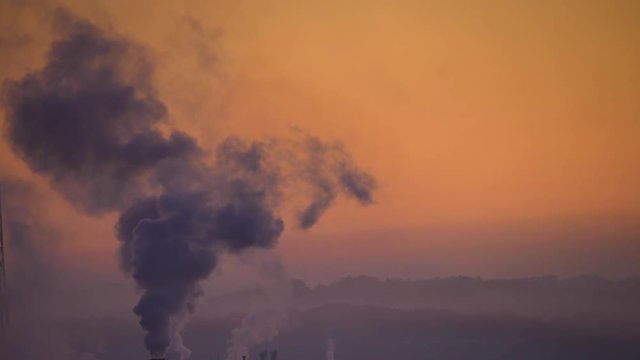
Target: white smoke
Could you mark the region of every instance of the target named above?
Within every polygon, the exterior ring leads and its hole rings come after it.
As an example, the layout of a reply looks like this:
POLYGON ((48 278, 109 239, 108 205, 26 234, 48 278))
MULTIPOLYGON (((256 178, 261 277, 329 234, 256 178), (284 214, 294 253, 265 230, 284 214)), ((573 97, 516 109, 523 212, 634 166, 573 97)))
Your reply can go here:
POLYGON ((232 330, 232 335, 227 353, 226 360, 237 360, 249 355, 249 351, 252 347, 274 339, 279 333, 280 329, 288 320, 288 310, 293 298, 293 289, 279 258, 271 254, 267 259, 262 261, 260 269, 264 284, 262 289, 263 295, 262 301, 253 308, 243 319, 240 326, 232 330))
POLYGON ((327 342, 326 356, 326 360, 335 360, 335 347, 334 340, 331 338, 329 338, 327 342))
POLYGON ((190 359, 192 353, 190 349, 185 346, 181 335, 182 333, 183 327, 182 323, 176 323, 173 329, 172 340, 170 345, 167 351, 166 359, 173 360, 186 360, 190 359))

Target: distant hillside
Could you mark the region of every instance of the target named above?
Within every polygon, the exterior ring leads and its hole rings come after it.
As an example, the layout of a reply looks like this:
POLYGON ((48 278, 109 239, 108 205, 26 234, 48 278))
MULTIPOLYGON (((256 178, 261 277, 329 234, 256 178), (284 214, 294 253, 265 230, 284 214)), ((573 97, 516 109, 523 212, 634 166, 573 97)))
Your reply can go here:
MULTIPOLYGON (((391 359, 450 360, 479 360, 512 359, 567 360, 640 359, 640 331, 630 323, 601 322, 602 318, 597 316, 569 319, 549 319, 497 314, 472 315, 440 310, 418 309, 411 310, 386 308, 377 306, 336 304, 322 306, 292 313, 290 324, 285 325, 275 340, 253 350, 277 348, 281 355, 281 360, 325 360, 325 347, 329 336, 336 342, 336 360, 387 360, 391 359)), ((224 339, 207 338, 202 334, 225 334, 219 328, 220 324, 228 324, 234 321, 222 319, 218 321, 199 321, 188 328, 186 338, 197 356, 192 360, 204 360, 209 358, 200 354, 210 354, 214 352, 213 340, 220 346, 224 345, 224 339)))
MULTIPOLYGON (((348 277, 336 282, 311 288, 298 279, 292 282, 295 305, 303 308, 314 307, 326 304, 357 304, 409 309, 422 308, 452 310, 463 313, 498 313, 545 317, 570 317, 585 314, 598 314, 604 316, 640 319, 640 278, 615 281, 594 277, 581 277, 566 279, 552 277, 488 280, 466 277, 437 278, 425 280, 380 279, 364 276, 348 277)), ((260 289, 252 289, 211 299, 208 301, 220 313, 240 312, 261 302, 264 296, 260 289)))
MULTIPOLYGON (((272 341, 252 348, 253 354, 264 349, 278 348, 281 360, 325 360, 327 339, 334 338, 336 360, 568 360, 640 360, 640 281, 636 279, 617 281, 586 277, 560 280, 552 277, 503 280, 486 280, 462 277, 413 281, 393 279, 383 280, 367 277, 357 277, 311 288, 300 281, 292 282, 293 296, 288 318, 277 326, 277 335, 272 341)), ((143 335, 134 316, 115 316, 108 313, 40 321, 41 336, 57 344, 66 344, 71 360, 92 360, 143 359, 148 356, 141 345, 143 335)), ((224 358, 232 329, 238 326, 245 314, 268 299, 268 293, 257 288, 206 299, 209 306, 200 306, 187 325, 183 340, 193 351, 192 360, 218 360, 224 358)), ((30 348, 31 340, 18 345, 18 353, 30 348)))

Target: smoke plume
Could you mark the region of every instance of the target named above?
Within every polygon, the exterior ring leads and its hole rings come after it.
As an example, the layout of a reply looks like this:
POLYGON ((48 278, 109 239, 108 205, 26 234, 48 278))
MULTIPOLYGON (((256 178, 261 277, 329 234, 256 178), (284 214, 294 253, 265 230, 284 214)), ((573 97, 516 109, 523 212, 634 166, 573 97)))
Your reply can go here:
POLYGON ((62 35, 49 49, 46 66, 39 71, 28 74, 18 81, 8 82, 5 99, 7 134, 14 151, 22 157, 34 171, 47 175, 58 189, 70 200, 83 209, 92 213, 118 209, 126 206, 144 190, 145 178, 158 162, 171 157, 191 157, 197 150, 195 143, 188 135, 176 131, 163 136, 157 126, 166 121, 166 107, 155 95, 151 82, 152 66, 143 48, 117 36, 109 37, 88 22, 76 19, 61 11, 56 19, 62 35))
POLYGON ((167 108, 154 91, 152 62, 144 48, 119 35, 106 32, 61 10, 58 16, 59 39, 51 45, 43 68, 7 84, 4 102, 6 113, 6 134, 14 151, 36 172, 48 178, 57 190, 78 208, 92 214, 116 211, 121 213, 115 231, 121 244, 121 268, 134 279, 141 292, 140 300, 133 309, 146 333, 145 345, 152 355, 164 355, 173 341, 181 348, 180 330, 185 319, 194 309, 196 298, 202 293, 198 284, 212 274, 222 253, 238 254, 250 249, 274 247, 285 228, 281 214, 283 204, 293 198, 307 202, 297 213, 297 226, 306 229, 314 225, 340 193, 363 204, 371 204, 375 181, 371 176, 359 169, 340 143, 328 143, 306 134, 293 139, 271 139, 249 142, 232 137, 220 142, 214 155, 209 154, 188 134, 172 129, 167 108))
POLYGON ((291 281, 286 275, 284 267, 279 258, 273 257, 263 259, 260 268, 260 273, 263 283, 260 302, 244 317, 239 327, 233 329, 227 353, 226 360, 232 360, 241 359, 243 355, 248 357, 251 347, 274 339, 279 333, 280 327, 288 321, 289 309, 293 301, 293 289, 291 281))
POLYGON ((334 341, 331 337, 327 342, 326 356, 326 360, 335 360, 335 346, 334 341))

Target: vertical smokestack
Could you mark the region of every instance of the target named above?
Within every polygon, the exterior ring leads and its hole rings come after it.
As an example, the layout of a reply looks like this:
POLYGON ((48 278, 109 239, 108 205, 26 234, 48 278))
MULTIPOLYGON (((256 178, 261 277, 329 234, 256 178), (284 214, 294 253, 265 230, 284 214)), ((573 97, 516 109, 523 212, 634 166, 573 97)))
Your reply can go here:
MULTIPOLYGON (((0 329, 4 335, 9 332, 9 317, 8 298, 6 286, 6 276, 4 248, 4 236, 2 210, 2 194, 0 188, 0 329)), ((0 343, 4 346, 5 337, 0 338, 0 343)))
POLYGON ((277 352, 278 351, 274 350, 270 353, 270 360, 277 360, 277 352))
POLYGON ((266 351, 264 351, 259 354, 259 359, 262 360, 267 360, 267 357, 268 355, 266 351))
POLYGON ((4 334, 0 338, 0 345, 4 347, 10 344, 8 342, 9 326, 9 308, 7 291, 5 262, 4 247, 2 207, 2 194, 0 188, 0 331, 4 334))

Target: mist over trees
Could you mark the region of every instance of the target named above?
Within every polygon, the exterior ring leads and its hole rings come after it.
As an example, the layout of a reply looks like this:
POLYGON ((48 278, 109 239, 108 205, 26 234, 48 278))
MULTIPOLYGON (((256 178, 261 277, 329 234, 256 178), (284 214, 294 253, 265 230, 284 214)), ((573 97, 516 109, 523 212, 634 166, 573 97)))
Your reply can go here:
MULTIPOLYGON (((488 280, 466 277, 439 278, 426 280, 382 279, 362 276, 345 278, 333 283, 311 287, 299 280, 292 280, 293 299, 288 310, 288 320, 279 329, 274 338, 250 349, 251 358, 256 358, 259 351, 278 349, 280 359, 325 360, 328 340, 333 338, 335 359, 399 359, 403 358, 448 360, 461 359, 637 359, 640 354, 640 310, 637 305, 640 298, 640 278, 615 281, 593 277, 562 279, 551 277, 488 280)), ((55 324, 66 343, 71 359, 113 360, 124 358, 146 358, 146 353, 139 342, 142 335, 135 320, 103 306, 100 314, 74 317, 66 315, 55 324)), ((244 290, 204 298, 196 315, 184 331, 184 343, 193 350, 192 360, 224 359, 232 331, 250 311, 261 305, 270 290, 265 288, 248 288, 244 290)), ((126 288, 113 284, 100 289, 99 283, 85 289, 95 301, 104 295, 112 307, 119 301, 117 293, 125 293, 126 288)))

